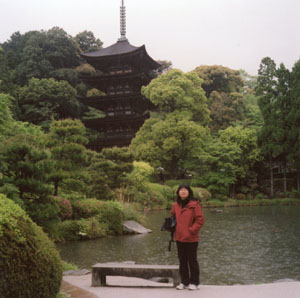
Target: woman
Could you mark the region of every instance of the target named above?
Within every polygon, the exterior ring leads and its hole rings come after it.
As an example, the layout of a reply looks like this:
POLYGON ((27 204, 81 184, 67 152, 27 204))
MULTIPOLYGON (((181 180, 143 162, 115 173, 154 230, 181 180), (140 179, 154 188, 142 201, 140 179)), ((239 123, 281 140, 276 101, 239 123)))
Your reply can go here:
POLYGON ((177 190, 177 201, 172 205, 171 216, 176 217, 176 228, 174 238, 176 240, 179 262, 179 270, 181 279, 181 283, 175 289, 182 290, 184 289, 195 290, 199 289, 199 265, 197 259, 197 252, 199 237, 199 231, 204 223, 204 219, 201 208, 197 200, 193 198, 193 191, 188 185, 180 185, 177 190))

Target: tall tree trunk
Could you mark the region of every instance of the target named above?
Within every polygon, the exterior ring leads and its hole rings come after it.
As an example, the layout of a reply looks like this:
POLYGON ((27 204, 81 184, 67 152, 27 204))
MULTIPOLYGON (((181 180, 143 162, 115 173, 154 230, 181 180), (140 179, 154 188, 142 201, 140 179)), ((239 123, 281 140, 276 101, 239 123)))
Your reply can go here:
POLYGON ((231 187, 230 195, 233 199, 235 196, 235 190, 236 184, 233 184, 231 187))
POLYGON ((283 186, 284 194, 286 194, 287 190, 287 178, 286 171, 287 173, 286 168, 286 161, 284 158, 283 167, 283 186))
POLYGON ((300 191, 300 180, 299 169, 297 169, 297 177, 296 175, 297 179, 297 191, 300 191))
POLYGON ((270 172, 270 197, 273 198, 274 194, 274 187, 273 172, 273 166, 271 153, 269 158, 270 172))

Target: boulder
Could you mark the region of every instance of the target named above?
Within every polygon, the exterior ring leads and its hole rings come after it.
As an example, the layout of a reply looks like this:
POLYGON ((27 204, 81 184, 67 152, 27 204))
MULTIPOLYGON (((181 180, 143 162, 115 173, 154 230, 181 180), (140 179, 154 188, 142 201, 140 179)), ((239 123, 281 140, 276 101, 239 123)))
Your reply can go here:
POLYGON ((150 233, 153 231, 144 227, 140 224, 138 222, 132 221, 126 221, 123 223, 124 233, 133 234, 143 234, 150 233))

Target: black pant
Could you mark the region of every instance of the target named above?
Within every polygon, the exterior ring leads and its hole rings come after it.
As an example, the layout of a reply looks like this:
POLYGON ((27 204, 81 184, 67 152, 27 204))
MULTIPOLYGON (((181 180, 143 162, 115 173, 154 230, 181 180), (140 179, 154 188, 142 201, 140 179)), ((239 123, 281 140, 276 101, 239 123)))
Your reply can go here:
POLYGON ((179 261, 180 265, 179 266, 179 270, 181 278, 181 282, 185 285, 193 284, 198 286, 199 282, 199 276, 200 274, 199 269, 199 265, 197 259, 197 254, 198 242, 181 242, 177 241, 177 248, 179 261))

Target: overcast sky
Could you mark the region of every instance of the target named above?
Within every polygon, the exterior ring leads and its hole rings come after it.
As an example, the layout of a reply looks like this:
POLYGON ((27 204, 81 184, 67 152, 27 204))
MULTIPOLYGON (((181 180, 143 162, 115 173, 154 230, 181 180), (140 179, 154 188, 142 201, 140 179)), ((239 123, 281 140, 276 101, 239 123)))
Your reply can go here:
MULTIPOLYGON (((244 69, 252 75, 256 75, 262 57, 270 56, 278 65, 282 62, 290 69, 300 57, 300 0, 130 0, 125 0, 127 15, 127 37, 132 45, 137 46, 146 45, 147 52, 153 59, 168 60, 172 62, 174 68, 178 68, 184 71, 189 71, 200 65, 222 65, 234 69, 244 69)), ((62 28, 69 34, 73 36, 85 30, 92 31, 97 38, 101 39, 105 47, 115 43, 120 36, 119 23, 119 10, 121 0, 0 0, 0 43, 7 41, 16 30, 22 33, 33 30, 47 30, 55 26, 62 28)))

